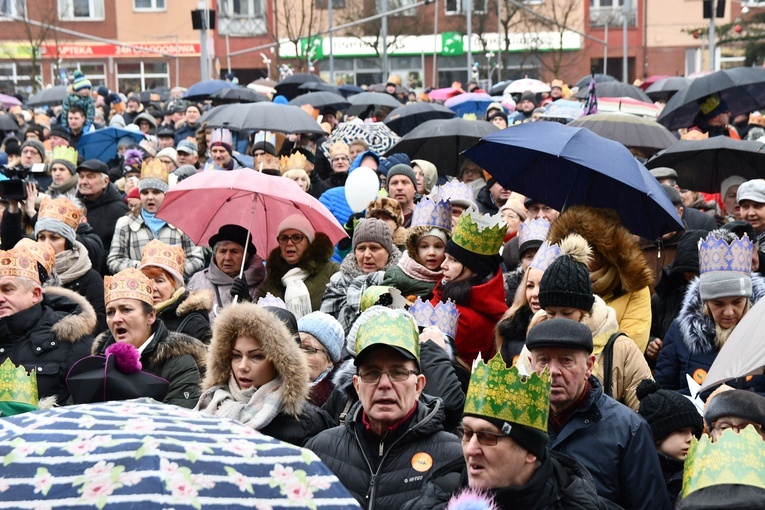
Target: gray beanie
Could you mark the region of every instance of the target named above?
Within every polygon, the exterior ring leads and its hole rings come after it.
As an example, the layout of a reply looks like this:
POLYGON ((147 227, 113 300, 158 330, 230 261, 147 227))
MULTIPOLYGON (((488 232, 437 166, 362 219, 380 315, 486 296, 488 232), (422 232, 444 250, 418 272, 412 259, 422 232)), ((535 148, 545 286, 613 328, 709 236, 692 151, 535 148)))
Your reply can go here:
MULTIPOLYGON (((389 184, 393 177, 397 175, 403 175, 409 178, 415 187, 416 189, 417 183, 416 177, 414 171, 411 166, 404 164, 397 164, 392 167, 388 172, 387 177, 387 183, 389 184)), ((386 184, 386 190, 388 187, 386 184)))
POLYGON ((58 163, 64 166, 69 170, 71 175, 74 176, 76 175, 76 166, 70 161, 63 159, 55 159, 51 161, 51 165, 58 163))
POLYGON ((63 237, 73 245, 76 243, 76 230, 62 221, 60 221, 51 217, 41 217, 36 221, 34 233, 35 239, 40 231, 47 231, 55 233, 63 237))
POLYGON ((381 245, 389 254, 393 254, 396 249, 393 244, 391 231, 387 224, 383 221, 375 218, 368 218, 361 221, 357 226, 354 232, 352 243, 354 251, 359 242, 375 242, 381 245))
POLYGON ((704 415, 704 419, 708 427, 711 428, 712 423, 723 417, 730 416, 738 417, 760 425, 765 427, 765 397, 759 395, 751 391, 745 390, 733 390, 719 393, 709 400, 704 415))
POLYGON ((24 148, 29 146, 35 149, 40 155, 43 161, 45 160, 46 156, 46 150, 44 145, 40 140, 29 139, 24 142, 21 146, 21 150, 23 153, 24 148))

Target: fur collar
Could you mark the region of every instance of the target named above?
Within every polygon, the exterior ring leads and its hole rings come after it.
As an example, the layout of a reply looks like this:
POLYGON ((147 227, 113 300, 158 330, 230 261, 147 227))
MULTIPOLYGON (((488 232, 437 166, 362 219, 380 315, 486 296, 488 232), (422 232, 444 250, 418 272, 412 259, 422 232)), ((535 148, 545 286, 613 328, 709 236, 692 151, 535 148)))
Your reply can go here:
POLYGON ((654 276, 639 247, 628 230, 621 223, 615 212, 605 209, 601 209, 588 206, 578 205, 567 209, 552 223, 547 239, 552 243, 558 243, 570 233, 577 233, 584 237, 593 249, 597 251, 605 260, 606 264, 613 266, 617 269, 622 291, 634 292, 654 283, 654 276))
MULTIPOLYGON (((715 340, 716 334, 714 320, 703 313, 704 303, 701 299, 699 289, 700 280, 697 276, 689 285, 685 295, 682 308, 677 318, 683 343, 692 354, 710 353, 716 351, 715 340)), ((765 277, 753 272, 752 277, 752 295, 751 299, 753 304, 765 295, 765 277)))
POLYGON ((61 340, 72 343, 77 341, 83 337, 92 334, 97 323, 97 319, 95 311, 91 304, 81 295, 73 291, 60 287, 51 286, 43 288, 43 294, 51 299, 53 308, 57 310, 61 308, 58 304, 66 304, 66 300, 70 301, 71 309, 63 308, 70 313, 57 322, 51 329, 55 336, 61 340))
MULTIPOLYGON (((317 232, 313 243, 310 244, 297 266, 309 273, 309 277, 320 272, 330 260, 334 252, 334 248, 330 240, 326 234, 317 232)), ((267 276, 265 281, 269 283, 273 282, 281 285, 281 279, 284 274, 292 268, 281 256, 280 248, 278 247, 272 250, 268 257, 266 264, 266 268, 267 276)))
MULTIPOLYGON (((204 344, 199 340, 188 335, 181 333, 168 331, 163 322, 159 319, 154 323, 158 325, 154 329, 153 349, 147 363, 152 366, 161 366, 170 359, 185 355, 192 355, 200 369, 204 367, 206 362, 206 352, 204 344)), ((116 342, 108 329, 98 336, 93 344, 91 352, 94 355, 103 355, 107 347, 116 342)), ((153 347, 149 346, 148 350, 153 347)))
POLYGON ((295 416, 300 414, 308 396, 309 390, 308 378, 309 374, 306 358, 284 324, 269 311, 252 303, 239 303, 225 307, 215 321, 213 327, 213 335, 207 355, 207 369, 202 386, 203 390, 222 385, 227 385, 231 371, 231 362, 233 346, 238 337, 245 335, 258 339, 262 346, 266 358, 272 362, 284 381, 284 411, 295 416))
POLYGON ((208 313, 212 310, 213 300, 213 295, 211 291, 207 290, 201 290, 189 292, 187 297, 177 306, 176 315, 180 317, 184 316, 193 311, 203 311, 208 313))
POLYGON ((352 380, 353 382, 353 377, 356 373, 356 367, 354 363, 354 358, 348 358, 338 367, 334 371, 332 375, 332 383, 334 384, 335 388, 344 392, 348 392, 349 388, 353 389, 352 380))

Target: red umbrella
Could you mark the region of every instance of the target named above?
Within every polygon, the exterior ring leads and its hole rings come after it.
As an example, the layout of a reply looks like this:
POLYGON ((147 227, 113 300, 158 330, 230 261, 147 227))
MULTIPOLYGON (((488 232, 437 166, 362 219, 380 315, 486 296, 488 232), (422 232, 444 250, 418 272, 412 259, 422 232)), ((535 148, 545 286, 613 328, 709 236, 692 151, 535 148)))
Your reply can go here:
POLYGON ((206 245, 211 237, 225 224, 234 224, 244 227, 251 233, 253 242, 259 253, 267 255, 277 245, 278 226, 283 219, 294 214, 300 214, 306 217, 316 231, 326 234, 334 244, 346 237, 345 231, 326 207, 299 187, 295 182, 289 179, 260 173, 249 168, 229 171, 210 170, 197 173, 174 186, 168 191, 157 216, 179 228, 198 245, 206 245))
POLYGON ((644 92, 653 84, 663 79, 669 78, 669 75, 651 75, 642 82, 639 86, 644 92))

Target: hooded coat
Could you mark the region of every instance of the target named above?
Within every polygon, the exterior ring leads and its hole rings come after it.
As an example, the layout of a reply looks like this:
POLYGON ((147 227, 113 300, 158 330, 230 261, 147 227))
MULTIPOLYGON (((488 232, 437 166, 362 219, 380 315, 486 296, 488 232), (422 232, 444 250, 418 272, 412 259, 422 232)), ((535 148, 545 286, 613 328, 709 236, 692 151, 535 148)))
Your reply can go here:
POLYGON ((184 334, 200 340, 205 344, 209 344, 212 334, 209 318, 209 314, 212 308, 212 293, 206 290, 191 292, 184 289, 180 295, 158 311, 158 316, 165 324, 168 330, 184 334))
POLYGON ((604 264, 600 271, 609 270, 611 277, 604 275, 600 278, 598 272, 591 272, 591 279, 594 293, 600 296, 606 304, 615 310, 620 331, 633 340, 641 351, 645 352, 648 341, 651 323, 651 307, 649 286, 653 284, 654 275, 637 244, 633 240, 628 230, 624 228, 615 212, 588 206, 572 206, 565 211, 552 223, 547 239, 551 243, 558 243, 570 233, 575 232, 584 237, 596 253, 602 257, 604 264))
MULTIPOLYGON (((129 212, 129 207, 124 201, 117 187, 113 184, 109 183, 102 193, 93 199, 87 198, 78 192, 77 197, 87 209, 87 213, 88 221, 97 235, 99 236, 105 249, 111 246, 112 239, 114 234, 117 221, 123 216, 129 212)), ((101 274, 106 274, 104 270, 101 274)), ((106 269, 104 263, 103 269, 106 269)))
MULTIPOLYGON (((701 383, 706 376, 719 351, 715 343, 716 333, 714 320, 704 313, 704 304, 699 291, 700 280, 697 276, 689 285, 682 308, 677 318, 672 323, 666 335, 656 364, 655 379, 665 389, 678 390, 687 395, 689 391, 686 375, 690 375, 696 382, 701 383)), ((726 383, 735 388, 752 390, 765 396, 765 378, 761 375, 755 375, 750 377, 742 378, 726 383)), ((765 295, 765 277, 752 274, 752 293, 751 300, 754 304, 765 295)))
POLYGON ((248 336, 259 341, 266 359, 273 364, 283 383, 283 393, 279 411, 273 420, 259 431, 280 440, 301 446, 310 438, 332 425, 327 415, 307 401, 309 390, 309 374, 306 358, 282 322, 268 310, 251 303, 240 303, 225 308, 215 321, 212 340, 207 353, 207 369, 202 385, 203 392, 196 409, 217 416, 219 411, 208 407, 216 390, 228 390, 229 380, 232 375, 232 354, 236 340, 241 336, 248 336))
MULTIPOLYGON (((169 381, 169 386, 164 399, 164 403, 190 408, 194 407, 201 393, 199 386, 205 363, 205 348, 201 341, 184 334, 169 331, 161 319, 157 319, 152 326, 153 339, 141 354, 140 359, 143 371, 159 376, 169 381)), ((108 347, 116 342, 110 331, 100 334, 93 345, 92 355, 104 355, 108 347)))
POLYGON ((42 301, 25 310, 0 318, 0 364, 8 358, 16 365, 23 365, 27 371, 36 372, 39 398, 55 397, 58 404, 62 406, 69 397, 69 391, 66 384, 66 377, 72 365, 80 359, 89 355, 93 340, 92 333, 96 325, 96 314, 93 308, 85 298, 73 291, 58 287, 48 287, 43 290, 42 301))
POLYGON ((329 238, 323 233, 316 233, 314 240, 303 255, 300 261, 294 266, 287 263, 281 255, 281 251, 279 247, 273 249, 269 255, 266 265, 266 277, 258 292, 258 298, 263 297, 269 293, 284 300, 286 288, 282 282, 282 278, 291 268, 298 267, 310 274, 304 281, 311 298, 311 307, 313 311, 319 310, 324 293, 332 275, 336 273, 340 268, 338 264, 330 260, 334 252, 334 248, 329 238))

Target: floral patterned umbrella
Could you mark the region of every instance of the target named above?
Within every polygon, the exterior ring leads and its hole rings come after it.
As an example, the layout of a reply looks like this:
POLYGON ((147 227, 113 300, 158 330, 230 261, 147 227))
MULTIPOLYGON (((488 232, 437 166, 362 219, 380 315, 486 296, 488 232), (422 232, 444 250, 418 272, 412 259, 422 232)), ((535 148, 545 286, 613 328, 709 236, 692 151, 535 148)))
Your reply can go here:
POLYGON ((3 466, 0 478, 0 508, 29 509, 120 509, 124 508, 159 509, 229 509, 244 508, 267 509, 292 508, 330 509, 359 508, 357 503, 337 479, 312 452, 267 437, 235 421, 204 417, 193 411, 147 399, 63 407, 19 415, 0 421, 0 460, 3 466))

